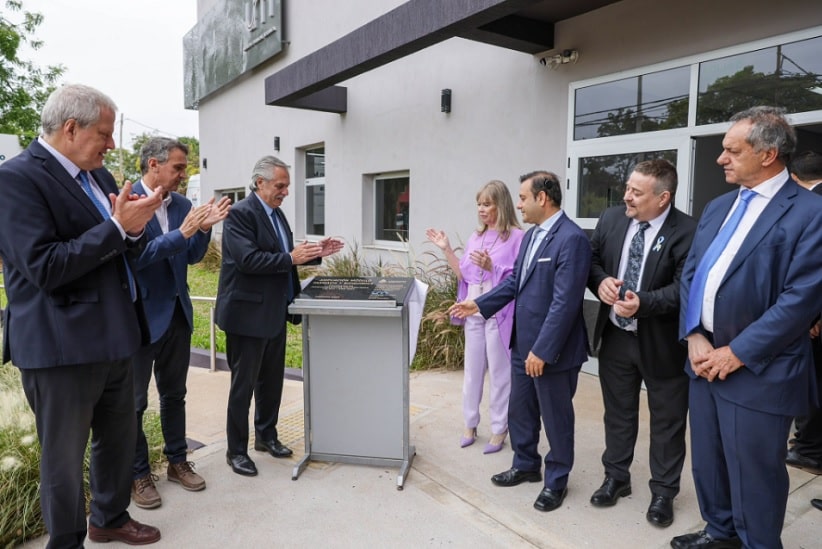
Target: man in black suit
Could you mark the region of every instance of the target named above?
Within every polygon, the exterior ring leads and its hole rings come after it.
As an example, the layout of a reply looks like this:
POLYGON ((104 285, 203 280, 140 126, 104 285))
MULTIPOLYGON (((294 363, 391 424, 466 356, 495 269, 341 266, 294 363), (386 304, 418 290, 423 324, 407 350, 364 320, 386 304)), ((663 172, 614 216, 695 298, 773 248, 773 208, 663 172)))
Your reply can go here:
MULTIPOLYGON (((817 474, 822 474, 822 408, 814 406, 809 414, 795 419, 796 433, 793 446, 789 449, 786 459, 786 464, 817 474)), ((800 185, 817 194, 822 194, 822 154, 809 151, 797 155, 790 161, 790 169, 791 175, 800 185)), ((817 319, 810 331, 816 374, 819 403, 822 404, 822 344, 820 336, 820 328, 822 328, 822 320, 817 319)), ((810 501, 815 508, 822 510, 822 499, 814 499, 810 501)))
POLYGON ((160 197, 135 196, 127 182, 119 193, 114 178, 103 167, 104 154, 115 146, 113 139, 116 106, 109 97, 88 86, 66 85, 51 93, 41 115, 43 133, 23 153, 0 166, 0 245, 8 302, 4 326, 4 359, 20 367, 23 389, 35 416, 41 451, 40 483, 42 516, 50 536, 48 547, 82 547, 86 535, 98 542, 115 540, 131 544, 149 544, 161 539, 159 530, 131 519, 128 512, 135 441, 135 425, 131 360, 148 333, 130 261, 145 247, 144 227, 160 203, 160 197), (91 514, 87 528, 83 490, 83 459, 91 432, 91 514))
POLYGON ((605 449, 602 458, 606 479, 591 497, 591 504, 598 507, 614 506, 619 498, 631 494, 630 471, 638 430, 640 386, 645 383, 650 414, 650 437, 651 501, 646 517, 651 524, 667 528, 674 520, 673 499, 678 493, 686 449, 685 441, 689 379, 682 369, 688 350, 678 342, 680 276, 697 223, 672 205, 677 186, 676 167, 665 159, 637 163, 627 182, 624 197, 625 206, 612 207, 603 213, 592 237, 593 259, 587 287, 602 300, 594 336, 594 348, 599 347, 599 377, 604 401, 605 449))
POLYGON ((290 178, 287 165, 274 156, 264 156, 255 165, 252 173, 251 194, 233 206, 224 224, 222 239, 222 263, 216 305, 216 324, 226 332, 227 358, 231 372, 231 379, 227 415, 227 461, 235 473, 248 476, 257 475, 256 465, 248 456, 248 417, 251 398, 255 396, 255 450, 268 452, 276 458, 289 457, 293 452, 278 440, 277 424, 283 384, 287 319, 297 324, 300 317, 289 317, 287 307, 300 290, 296 266, 311 263, 341 250, 344 243, 331 237, 316 243, 303 242, 295 246, 289 224, 279 208, 288 193, 290 178))

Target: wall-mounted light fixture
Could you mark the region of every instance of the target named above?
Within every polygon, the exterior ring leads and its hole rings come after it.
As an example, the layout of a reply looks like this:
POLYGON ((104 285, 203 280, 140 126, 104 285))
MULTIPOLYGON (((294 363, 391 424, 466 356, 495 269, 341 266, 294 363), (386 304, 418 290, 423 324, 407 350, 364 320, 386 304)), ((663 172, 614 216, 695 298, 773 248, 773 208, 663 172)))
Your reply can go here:
POLYGON ((202 165, 203 169, 207 169, 207 158, 202 158, 202 165))
POLYGON ((567 49, 558 54, 551 56, 540 58, 540 62, 543 66, 547 65, 552 69, 556 69, 560 64, 576 63, 579 58, 579 54, 578 50, 572 49, 567 49))
POLYGON ((278 152, 280 151, 280 138, 279 136, 275 136, 274 139, 274 150, 278 152))
POLYGON ((451 113, 451 99, 452 93, 451 89, 443 89, 441 92, 441 112, 446 113, 451 113))

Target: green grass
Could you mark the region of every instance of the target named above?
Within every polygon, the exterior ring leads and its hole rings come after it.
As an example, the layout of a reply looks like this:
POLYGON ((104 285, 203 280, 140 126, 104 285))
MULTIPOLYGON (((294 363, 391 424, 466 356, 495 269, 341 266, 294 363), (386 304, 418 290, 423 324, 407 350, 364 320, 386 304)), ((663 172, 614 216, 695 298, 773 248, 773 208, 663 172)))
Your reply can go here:
MULTIPOLYGON (((203 262, 188 267, 188 282, 191 296, 216 297, 219 277, 219 262, 215 263, 207 257, 203 262)), ((194 330, 192 336, 192 347, 203 349, 210 349, 210 310, 214 303, 192 300, 194 311, 194 330)), ((295 368, 302 368, 302 331, 301 326, 287 325, 286 357, 285 361, 286 367, 295 368)), ((221 329, 215 327, 215 338, 217 352, 222 353, 226 352, 225 334, 221 329)), ((209 254, 213 253, 214 246, 212 244, 209 254)))

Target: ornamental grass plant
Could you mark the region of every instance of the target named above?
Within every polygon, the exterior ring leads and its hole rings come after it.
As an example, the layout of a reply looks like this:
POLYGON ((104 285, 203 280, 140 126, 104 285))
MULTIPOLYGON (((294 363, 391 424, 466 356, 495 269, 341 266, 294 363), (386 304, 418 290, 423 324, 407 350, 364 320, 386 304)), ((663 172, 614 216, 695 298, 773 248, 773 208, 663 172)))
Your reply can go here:
MULTIPOLYGON (((45 534, 45 530, 40 510, 39 487, 40 446, 37 439, 34 417, 29 407, 22 389, 19 370, 8 363, 0 367, 0 547, 11 547, 45 534)), ((144 416, 144 427, 149 446, 150 461, 156 468, 164 459, 162 452, 163 441, 158 412, 150 410, 144 416)), ((90 500, 88 478, 89 450, 87 447, 84 468, 84 485, 87 507, 90 500)))

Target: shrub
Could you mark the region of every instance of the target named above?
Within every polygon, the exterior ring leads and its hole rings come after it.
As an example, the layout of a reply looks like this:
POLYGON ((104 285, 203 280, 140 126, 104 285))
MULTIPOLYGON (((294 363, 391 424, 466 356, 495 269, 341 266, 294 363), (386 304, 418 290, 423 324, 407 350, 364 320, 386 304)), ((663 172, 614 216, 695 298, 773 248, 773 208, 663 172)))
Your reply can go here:
MULTIPOLYGON (((39 499, 40 446, 37 440, 33 414, 28 406, 21 386, 19 370, 12 365, 0 366, 0 547, 11 547, 45 534, 45 527, 42 521, 39 499)), ((149 410, 144 417, 145 432, 148 441, 150 462, 156 467, 164 458, 162 451, 163 442, 158 412, 149 410)), ((84 485, 88 512, 90 497, 88 479, 89 449, 87 447, 84 470, 84 485)))
POLYGON ((325 260, 318 274, 329 276, 354 277, 363 276, 413 276, 429 285, 427 297, 420 326, 416 354, 411 368, 417 370, 434 368, 458 369, 463 367, 464 343, 462 327, 451 325, 447 310, 456 300, 457 279, 444 258, 431 252, 425 252, 418 259, 412 252, 403 265, 399 260, 393 263, 384 263, 380 258, 375 262, 369 262, 362 254, 357 243, 354 243, 349 251, 339 253, 325 260))

